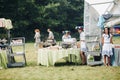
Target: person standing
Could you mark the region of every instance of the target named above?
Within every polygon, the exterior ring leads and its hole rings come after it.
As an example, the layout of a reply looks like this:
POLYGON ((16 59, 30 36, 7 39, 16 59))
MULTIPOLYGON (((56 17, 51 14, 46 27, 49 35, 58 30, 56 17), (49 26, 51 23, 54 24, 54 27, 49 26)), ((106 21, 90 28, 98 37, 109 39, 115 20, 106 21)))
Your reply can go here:
POLYGON ((80 34, 80 56, 82 61, 82 65, 86 65, 87 63, 86 58, 86 54, 85 54, 87 50, 87 47, 85 41, 85 34, 82 27, 80 27, 79 26, 78 31, 80 34))
POLYGON ((110 33, 110 28, 106 28, 108 27, 104 28, 104 32, 102 36, 102 54, 104 61, 104 65, 106 66, 110 66, 110 58, 113 54, 112 49, 113 40, 112 42, 112 35, 110 33))
POLYGON ((33 45, 37 48, 38 48, 41 41, 40 36, 41 38, 40 31, 39 29, 35 29, 35 33, 34 37, 35 41, 35 45, 33 45))
POLYGON ((53 32, 49 29, 47 29, 48 34, 49 32, 48 39, 50 40, 54 40, 54 36, 53 32))
POLYGON ((54 45, 56 45, 56 40, 55 40, 53 32, 48 28, 47 31, 49 33, 47 41, 50 43, 51 43, 52 47, 54 45))

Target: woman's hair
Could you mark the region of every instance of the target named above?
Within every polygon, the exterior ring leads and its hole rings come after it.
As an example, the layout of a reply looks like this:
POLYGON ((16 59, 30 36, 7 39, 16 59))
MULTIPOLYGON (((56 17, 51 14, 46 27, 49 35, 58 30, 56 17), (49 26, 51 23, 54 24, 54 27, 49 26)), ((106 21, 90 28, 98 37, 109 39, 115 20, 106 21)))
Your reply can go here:
POLYGON ((40 32, 40 30, 39 29, 35 29, 35 32, 40 32))
POLYGON ((110 28, 106 27, 105 27, 104 29, 104 33, 105 33, 105 29, 106 28, 107 28, 108 32, 108 38, 110 38, 110 28))
POLYGON ((70 31, 66 30, 67 31, 62 31, 63 34, 70 34, 70 31))
POLYGON ((79 28, 81 29, 77 29, 83 31, 83 28, 79 28))

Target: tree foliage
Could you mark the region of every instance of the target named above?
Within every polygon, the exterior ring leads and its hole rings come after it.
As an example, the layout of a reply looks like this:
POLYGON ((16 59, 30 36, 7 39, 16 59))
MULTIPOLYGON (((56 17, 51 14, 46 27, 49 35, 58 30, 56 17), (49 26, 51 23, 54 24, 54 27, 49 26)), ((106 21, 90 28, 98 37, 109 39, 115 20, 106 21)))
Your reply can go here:
POLYGON ((65 30, 70 30, 72 32, 76 31, 74 29, 74 27, 77 25, 82 25, 83 23, 83 10, 84 0, 1 0, 0 3, 0 17, 3 18, 7 18, 11 19, 14 27, 11 31, 11 33, 12 37, 23 36, 25 36, 27 41, 28 39, 29 41, 33 40, 34 33, 34 29, 37 28, 39 28, 41 31, 42 36, 45 37, 47 36, 47 28, 51 28, 54 33, 56 38, 58 39, 62 38, 60 36, 62 31, 65 30))

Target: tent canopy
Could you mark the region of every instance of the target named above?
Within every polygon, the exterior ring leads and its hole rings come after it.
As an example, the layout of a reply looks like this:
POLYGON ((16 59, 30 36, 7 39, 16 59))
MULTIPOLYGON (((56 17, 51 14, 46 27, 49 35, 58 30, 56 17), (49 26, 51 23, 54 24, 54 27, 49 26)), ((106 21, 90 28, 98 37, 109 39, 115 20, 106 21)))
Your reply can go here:
POLYGON ((99 14, 100 15, 105 14, 106 11, 111 9, 113 7, 114 1, 115 0, 87 0, 85 1, 89 3, 89 5, 91 5, 99 14))
POLYGON ((7 29, 12 29, 13 28, 12 23, 12 21, 10 19, 0 18, 0 27, 5 27, 7 29))
POLYGON ((112 11, 110 10, 114 7, 115 3, 117 0, 85 0, 88 4, 94 8, 99 14, 100 15, 104 14, 110 11, 112 11))
POLYGON ((99 17, 104 15, 111 14, 112 14, 112 17, 109 19, 104 22, 106 23, 103 23, 103 26, 110 27, 120 24, 120 0, 85 0, 84 11, 84 24, 85 32, 88 34, 97 34, 98 31, 99 33, 98 24, 97 26, 99 19, 99 17), (93 30, 92 29, 96 30, 93 32, 92 32, 93 30))

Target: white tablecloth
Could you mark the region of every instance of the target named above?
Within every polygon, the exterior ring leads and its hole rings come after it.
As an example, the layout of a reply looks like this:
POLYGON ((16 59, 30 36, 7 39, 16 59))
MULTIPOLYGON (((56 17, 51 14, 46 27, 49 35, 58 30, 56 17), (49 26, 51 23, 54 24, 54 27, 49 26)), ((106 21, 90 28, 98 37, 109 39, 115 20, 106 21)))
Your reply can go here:
POLYGON ((5 68, 7 68, 7 58, 6 51, 4 50, 5 51, 1 50, 0 51, 0 69, 5 68))
POLYGON ((77 49, 61 49, 59 50, 55 49, 57 50, 53 49, 55 50, 51 49, 41 48, 43 49, 38 49, 38 63, 37 61, 38 65, 39 65, 39 64, 47 66, 51 66, 52 64, 52 66, 59 60, 63 58, 67 59, 68 61, 73 62, 80 63, 80 52, 79 51, 81 50, 77 49), (74 55, 69 55, 72 54, 74 55), (68 58, 65 58, 66 57, 68 58))

